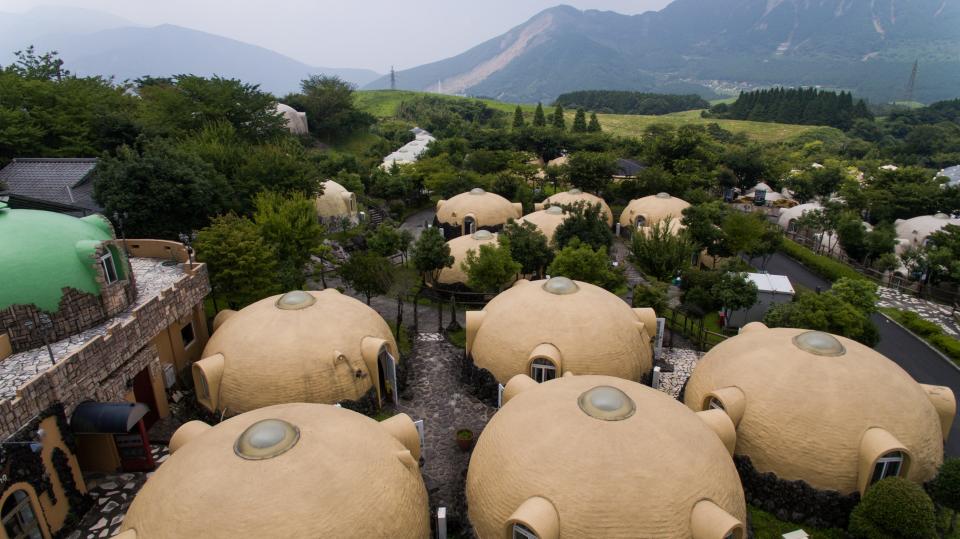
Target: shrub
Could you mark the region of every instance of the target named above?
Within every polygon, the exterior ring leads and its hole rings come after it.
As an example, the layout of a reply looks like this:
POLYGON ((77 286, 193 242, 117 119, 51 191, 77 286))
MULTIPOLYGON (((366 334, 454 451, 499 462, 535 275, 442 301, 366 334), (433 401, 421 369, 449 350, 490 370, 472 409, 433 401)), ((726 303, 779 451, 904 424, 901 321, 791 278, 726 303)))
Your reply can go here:
POLYGON ((784 238, 781 248, 783 253, 799 262, 815 273, 832 282, 844 277, 852 279, 863 280, 866 278, 850 267, 842 263, 825 256, 819 255, 814 253, 805 247, 789 239, 784 238))
POLYGON ((632 307, 646 307, 654 309, 655 312, 660 313, 667 305, 667 296, 668 284, 651 279, 650 284, 639 284, 634 288, 632 302, 632 307))
POLYGON ((900 477, 891 477, 882 480, 869 488, 859 505, 851 513, 849 530, 853 537, 875 539, 924 539, 936 537, 934 505, 930 498, 920 486, 900 477))
POLYGON ((937 476, 929 485, 929 489, 931 496, 936 502, 939 505, 955 511, 960 510, 960 459, 948 459, 941 466, 937 476))
POLYGON ((933 345, 949 357, 955 361, 960 361, 960 341, 945 334, 941 334, 933 336, 929 340, 933 345))

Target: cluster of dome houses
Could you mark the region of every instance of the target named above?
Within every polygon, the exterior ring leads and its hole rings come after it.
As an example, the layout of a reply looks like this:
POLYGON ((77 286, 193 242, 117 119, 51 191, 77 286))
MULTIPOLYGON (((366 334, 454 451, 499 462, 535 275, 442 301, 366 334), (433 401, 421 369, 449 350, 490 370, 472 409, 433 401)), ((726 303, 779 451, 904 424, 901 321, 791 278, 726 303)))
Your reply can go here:
MULTIPOLYGON (((943 459, 943 444, 957 410, 951 389, 920 384, 880 353, 846 338, 804 329, 773 329, 753 322, 699 360, 679 401, 650 386, 659 324, 653 309, 629 307, 621 298, 594 285, 556 276, 543 280, 521 280, 466 317, 466 348, 461 362, 472 379, 501 386, 500 405, 474 447, 465 479, 466 517, 478 538, 643 537, 746 538, 748 502, 760 496, 814 522, 841 523, 869 486, 887 476, 901 476, 920 484, 934 477, 943 459)), ((162 364, 189 371, 200 405, 224 420, 213 426, 196 420, 182 425, 170 438, 170 455, 139 491, 126 514, 119 537, 430 537, 434 521, 420 466, 423 436, 413 418, 401 413, 380 422, 355 410, 372 411, 397 400, 406 367, 388 325, 374 309, 333 289, 289 292, 217 314, 208 338, 202 307, 205 275, 177 243, 116 239, 108 222, 98 217, 81 219, 0 206, 0 238, 16 227, 18 257, 0 260, 0 281, 23 283, 16 295, 0 294, 0 314, 53 310, 70 319, 74 288, 112 308, 93 321, 114 319, 91 354, 116 346, 120 357, 142 358, 155 409, 167 415, 162 364), (174 272, 150 313, 140 304, 155 273, 174 272), (62 290, 48 307, 49 284, 62 290), (38 280, 37 259, 49 282, 38 280), (131 343, 146 338, 140 351, 131 343)), ((0 427, 16 422, 9 412, 26 398, 60 400, 60 412, 39 423, 17 423, 18 441, 45 430, 37 463, 22 474, 49 469, 50 484, 3 476, 0 504, 7 537, 50 537, 55 526, 30 522, 55 514, 50 503, 71 504, 73 490, 84 492, 78 461, 94 461, 98 432, 111 440, 144 423, 134 371, 85 356, 49 364, 43 387, 27 390, 37 377, 17 389, 15 401, 0 400, 0 427), (82 396, 66 394, 71 387, 112 401, 84 416, 82 396), (103 383, 116 369, 126 374, 108 389, 103 383), (77 382, 78 373, 90 371, 89 381, 77 382), (71 432, 88 440, 78 448, 71 432), (121 434, 106 427, 119 421, 121 434)), ((437 204, 439 225, 465 242, 495 241, 495 232, 507 219, 520 219, 519 208, 497 195, 476 190, 437 204)), ((677 216, 685 203, 667 194, 631 202, 620 223, 643 228, 677 216)), ((600 205, 610 224, 614 219, 601 199, 574 190, 553 196, 528 219, 547 233, 560 206, 581 200, 600 205)), ((17 358, 9 342, 26 355, 43 344, 0 339, 0 367, 17 358)), ((72 318, 62 326, 67 339, 77 338, 72 318)))

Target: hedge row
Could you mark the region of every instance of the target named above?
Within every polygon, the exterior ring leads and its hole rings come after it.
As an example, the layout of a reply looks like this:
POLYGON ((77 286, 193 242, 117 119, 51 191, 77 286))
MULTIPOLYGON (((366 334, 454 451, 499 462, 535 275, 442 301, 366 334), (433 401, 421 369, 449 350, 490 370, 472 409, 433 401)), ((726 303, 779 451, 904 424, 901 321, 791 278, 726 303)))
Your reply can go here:
POLYGON ((785 237, 780 251, 796 260, 818 275, 832 282, 844 277, 853 279, 866 280, 868 279, 849 266, 826 256, 819 255, 805 247, 785 237))
POLYGON ((908 329, 918 335, 955 361, 960 363, 960 340, 945 334, 942 328, 937 324, 923 319, 914 312, 895 309, 882 309, 883 312, 908 329))

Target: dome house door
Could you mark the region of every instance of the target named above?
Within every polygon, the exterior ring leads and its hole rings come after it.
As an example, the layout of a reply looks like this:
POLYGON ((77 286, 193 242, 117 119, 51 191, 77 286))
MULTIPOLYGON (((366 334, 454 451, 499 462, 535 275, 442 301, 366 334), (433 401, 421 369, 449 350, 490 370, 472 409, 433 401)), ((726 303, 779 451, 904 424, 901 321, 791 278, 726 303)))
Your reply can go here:
POLYGON ((380 351, 378 363, 378 371, 381 393, 381 406, 383 403, 383 395, 388 393, 394 404, 398 403, 398 393, 396 367, 396 362, 385 346, 380 351))
POLYGON ((476 224, 476 220, 471 216, 464 217, 464 234, 469 235, 475 233, 477 228, 476 224))

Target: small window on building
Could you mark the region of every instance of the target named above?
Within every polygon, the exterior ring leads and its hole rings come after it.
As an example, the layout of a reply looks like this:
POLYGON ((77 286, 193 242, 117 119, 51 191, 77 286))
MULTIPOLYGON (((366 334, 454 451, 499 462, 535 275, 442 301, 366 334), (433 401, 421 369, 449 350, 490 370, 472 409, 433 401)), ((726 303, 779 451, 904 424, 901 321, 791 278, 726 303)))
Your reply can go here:
POLYGON ((5 502, 2 509, 2 521, 6 536, 12 539, 43 539, 37 518, 29 496, 25 490, 16 490, 5 502))
POLYGON ((203 399, 209 401, 210 399, 210 392, 208 382, 205 374, 200 369, 199 376, 196 377, 199 382, 199 386, 200 387, 196 388, 199 394, 198 396, 203 399))
POLYGON ((183 346, 186 350, 195 340, 195 335, 193 326, 192 321, 182 327, 180 331, 183 344, 183 346))
POLYGON ((512 539, 539 539, 535 532, 534 532, 522 524, 516 522, 513 526, 512 539))
POLYGON ((725 411, 723 403, 718 399, 714 397, 709 397, 708 404, 707 408, 711 410, 718 410, 725 411))
POLYGON ((871 479, 871 485, 885 478, 899 476, 901 472, 904 458, 902 453, 898 451, 894 451, 884 455, 876 461, 872 478, 871 479))
POLYGON ((636 219, 636 228, 641 228, 646 226, 646 220, 644 216, 638 216, 636 219))
POLYGON ((470 217, 466 217, 464 220, 464 234, 467 235, 475 233, 477 228, 476 222, 474 218, 470 217))
POLYGON ((531 366, 531 376, 536 382, 540 383, 548 381, 556 378, 556 366, 548 359, 539 358, 534 360, 531 366))
POLYGON ((119 279, 115 261, 111 253, 109 251, 100 258, 100 262, 103 272, 106 284, 111 284, 115 282, 119 279))

